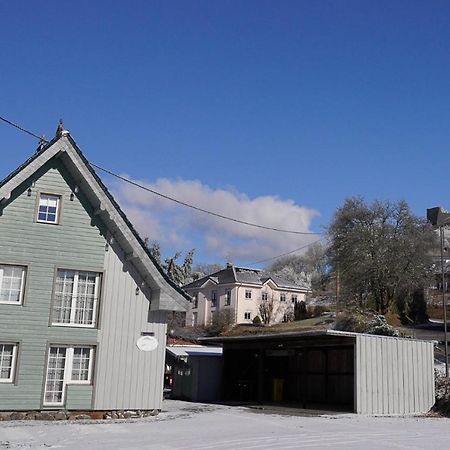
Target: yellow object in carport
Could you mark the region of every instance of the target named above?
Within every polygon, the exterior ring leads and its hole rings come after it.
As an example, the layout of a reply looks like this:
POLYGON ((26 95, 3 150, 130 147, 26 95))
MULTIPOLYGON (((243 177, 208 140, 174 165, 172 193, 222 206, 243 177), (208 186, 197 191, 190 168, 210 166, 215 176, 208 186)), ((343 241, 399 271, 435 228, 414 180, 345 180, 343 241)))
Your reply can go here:
POLYGON ((272 400, 275 402, 279 402, 283 401, 283 395, 284 379, 277 378, 273 378, 273 391, 272 400))

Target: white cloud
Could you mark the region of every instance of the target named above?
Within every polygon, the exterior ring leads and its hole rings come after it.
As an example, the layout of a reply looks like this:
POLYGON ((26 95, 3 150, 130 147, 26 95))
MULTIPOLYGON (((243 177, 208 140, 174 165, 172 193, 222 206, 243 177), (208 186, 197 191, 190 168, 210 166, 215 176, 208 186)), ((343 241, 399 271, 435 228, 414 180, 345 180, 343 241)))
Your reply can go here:
MULTIPOLYGON (((164 249, 185 251, 193 247, 197 247, 197 254, 202 255, 205 260, 223 262, 228 259, 236 263, 251 262, 267 258, 289 251, 316 240, 317 236, 306 236, 281 233, 260 229, 228 221, 187 208, 125 183, 121 182, 114 185, 113 191, 119 202, 141 235, 159 242, 164 249)), ((227 216, 254 223, 276 228, 309 232, 312 219, 320 214, 316 210, 298 205, 293 200, 285 200, 275 196, 260 196, 253 199, 233 189, 212 189, 197 180, 174 180, 163 178, 152 182, 133 180, 151 189, 190 204, 227 216)))

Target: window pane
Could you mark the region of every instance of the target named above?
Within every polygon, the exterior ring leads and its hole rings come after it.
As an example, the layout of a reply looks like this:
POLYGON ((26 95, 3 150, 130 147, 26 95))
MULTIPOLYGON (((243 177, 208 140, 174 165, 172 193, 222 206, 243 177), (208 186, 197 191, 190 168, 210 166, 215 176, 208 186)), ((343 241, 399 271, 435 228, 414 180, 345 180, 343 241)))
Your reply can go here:
POLYGON ((16 303, 20 303, 22 298, 23 282, 25 271, 25 267, 15 266, 0 266, 0 302, 16 303))
POLYGON ((95 325, 95 315, 98 299, 99 284, 100 277, 98 273, 92 272, 83 272, 64 270, 60 269, 57 274, 53 315, 53 323, 63 323, 79 325, 95 325))
POLYGON ((89 377, 90 355, 91 349, 87 347, 83 348, 74 348, 72 369, 71 378, 74 381, 89 381, 89 377))
POLYGON ((13 368, 14 344, 0 344, 0 379, 7 380, 11 378, 13 368))
POLYGON ((53 312, 53 323, 70 323, 70 317, 73 294, 74 289, 75 273, 74 271, 62 270, 58 270, 57 274, 55 290, 55 298, 53 312))
POLYGON ((59 197, 45 194, 41 194, 39 201, 38 216, 38 220, 43 222, 56 223, 57 221, 57 212, 59 205, 59 197))
POLYGON ((66 347, 50 347, 48 356, 47 375, 44 397, 45 403, 62 403, 64 388, 64 377, 66 353, 66 347))
POLYGON ((75 323, 80 324, 92 324, 93 322, 95 300, 96 280, 97 277, 95 273, 87 272, 80 272, 78 279, 78 297, 76 300, 75 323))

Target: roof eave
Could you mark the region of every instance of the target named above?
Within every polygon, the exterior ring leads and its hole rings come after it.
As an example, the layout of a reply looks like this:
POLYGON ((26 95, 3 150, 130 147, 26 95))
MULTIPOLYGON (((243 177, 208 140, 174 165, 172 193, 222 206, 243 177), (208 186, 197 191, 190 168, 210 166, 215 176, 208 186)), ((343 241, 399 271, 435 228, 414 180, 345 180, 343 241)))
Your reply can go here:
POLYGON ((153 258, 144 243, 115 200, 89 163, 71 136, 67 134, 52 141, 34 155, 0 183, 0 201, 9 199, 14 189, 31 177, 41 167, 54 157, 60 158, 65 166, 93 206, 97 215, 100 215, 108 230, 119 243, 145 281, 149 284, 152 291, 151 306, 152 310, 186 311, 189 307, 190 296, 174 283, 169 278, 153 258))

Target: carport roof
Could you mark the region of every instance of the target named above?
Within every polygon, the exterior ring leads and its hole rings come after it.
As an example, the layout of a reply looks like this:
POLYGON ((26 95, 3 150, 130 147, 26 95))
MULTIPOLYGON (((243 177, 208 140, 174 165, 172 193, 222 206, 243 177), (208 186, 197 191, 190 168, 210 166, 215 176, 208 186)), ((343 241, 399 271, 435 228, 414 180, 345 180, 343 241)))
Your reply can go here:
POLYGON ((239 342, 262 341, 287 340, 303 338, 326 337, 346 337, 355 339, 358 336, 368 336, 372 338, 383 338, 412 341, 431 342, 437 342, 435 341, 428 341, 416 339, 378 335, 366 334, 342 331, 334 330, 313 330, 311 331, 301 331, 281 333, 271 333, 251 335, 233 336, 222 336, 206 338, 200 338, 199 341, 207 343, 224 343, 239 342))
POLYGON ((167 346, 166 348, 169 353, 176 357, 201 356, 222 356, 222 347, 194 346, 167 346))

